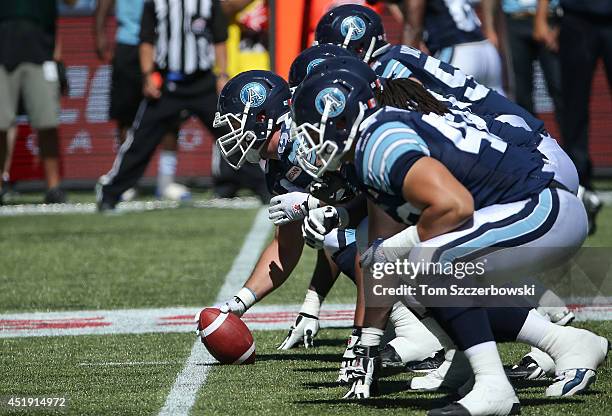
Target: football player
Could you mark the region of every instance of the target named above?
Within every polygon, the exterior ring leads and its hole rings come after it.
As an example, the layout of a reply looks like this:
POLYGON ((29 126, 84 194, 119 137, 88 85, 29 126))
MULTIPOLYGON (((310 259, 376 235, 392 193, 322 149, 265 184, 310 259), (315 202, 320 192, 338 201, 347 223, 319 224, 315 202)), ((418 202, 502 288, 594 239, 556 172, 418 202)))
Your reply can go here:
MULTIPOLYGON (((487 257, 486 274, 535 272, 571 257, 586 238, 587 218, 580 200, 555 180, 553 173, 543 171, 544 159, 534 146, 515 146, 473 125, 468 118, 449 113, 447 107, 430 102, 416 103, 416 112, 377 106, 371 88, 357 75, 331 71, 320 76, 307 78, 294 93, 292 107, 297 136, 302 144, 297 156, 303 168, 317 177, 344 164, 353 172, 352 177, 372 202, 408 228, 384 240, 378 239, 376 219, 370 217, 368 238, 372 244, 362 257, 362 267, 369 269, 374 264, 405 258, 414 263, 420 260, 461 261, 468 253, 472 258, 487 257), (467 253, 462 247, 474 249, 467 253)), ((584 390, 594 381, 596 368, 606 359, 609 341, 586 330, 554 325, 535 312, 523 307, 506 307, 492 312, 478 306, 452 308, 440 306, 428 309, 443 325, 466 356, 474 374, 473 388, 461 400, 443 408, 431 410, 430 415, 502 415, 519 413, 520 403, 504 373, 494 340, 523 342, 541 349, 554 359, 558 377, 546 391, 547 396, 569 396, 584 390)), ((368 397, 377 377, 378 347, 382 333, 380 326, 363 329, 352 371, 353 385, 346 397, 368 397)), ((308 215, 320 216, 325 207, 311 210, 308 215)))
MULTIPOLYGON (((270 218, 277 226, 274 238, 262 254, 250 277, 236 295, 220 305, 222 311, 235 313, 240 316, 253 305, 281 285, 290 275, 301 256, 304 242, 300 230, 301 222, 308 210, 320 206, 319 200, 306 192, 313 179, 297 165, 295 154, 298 144, 290 138, 289 100, 290 96, 288 85, 282 78, 268 71, 248 71, 233 78, 224 88, 219 99, 219 112, 214 124, 228 127, 230 132, 218 139, 219 152, 236 170, 246 162, 257 163, 261 160, 266 160, 266 178, 270 189, 276 194, 270 205, 270 218)), ((331 288, 340 271, 355 280, 354 264, 356 257, 354 230, 345 229, 327 234, 320 244, 314 241, 310 244, 319 250, 313 277, 298 317, 279 349, 288 349, 302 343, 307 347, 313 346, 313 340, 319 329, 318 319, 321 303, 331 288)), ((394 365, 424 359, 442 348, 435 337, 403 307, 398 306, 391 317, 398 337, 390 342, 385 362, 394 365), (423 340, 418 346, 401 339, 402 334, 416 334, 423 340)), ((342 202, 351 199, 350 189, 345 190, 337 186, 328 186, 330 181, 316 182, 316 194, 328 201, 342 202)), ((377 79, 365 64, 351 57, 354 71, 370 72, 372 84, 377 79)), ((345 353, 344 366, 353 358, 351 344, 345 353)), ((359 335, 357 330, 351 338, 354 344, 359 335)), ((357 201, 353 205, 358 207, 363 204, 357 201)), ((342 372, 339 382, 345 380, 342 372)), ((347 52, 335 46, 342 53, 347 52)))

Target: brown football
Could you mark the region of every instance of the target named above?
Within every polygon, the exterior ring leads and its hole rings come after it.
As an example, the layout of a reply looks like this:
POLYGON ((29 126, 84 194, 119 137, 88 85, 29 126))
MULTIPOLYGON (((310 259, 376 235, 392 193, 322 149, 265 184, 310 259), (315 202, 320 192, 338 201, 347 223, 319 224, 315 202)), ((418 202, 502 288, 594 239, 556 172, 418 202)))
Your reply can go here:
POLYGON ((237 316, 232 313, 221 313, 218 308, 206 308, 201 311, 199 318, 199 327, 201 330, 201 338, 203 343, 213 357, 223 364, 251 364, 255 362, 255 345, 253 337, 250 331, 244 322, 237 316))

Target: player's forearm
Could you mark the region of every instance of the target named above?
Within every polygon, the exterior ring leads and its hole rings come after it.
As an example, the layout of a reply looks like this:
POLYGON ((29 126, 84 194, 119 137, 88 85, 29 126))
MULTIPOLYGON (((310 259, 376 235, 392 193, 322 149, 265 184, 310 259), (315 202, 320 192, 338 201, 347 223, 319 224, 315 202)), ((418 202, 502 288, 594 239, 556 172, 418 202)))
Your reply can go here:
POLYGON ((140 62, 141 72, 146 75, 151 74, 154 70, 154 62, 155 64, 154 58, 155 50, 154 45, 146 42, 142 42, 139 47, 139 58, 140 62))
POLYGON ((404 22, 402 38, 402 43, 417 48, 419 48, 422 41, 423 28, 426 3, 426 0, 404 0, 404 22))
POLYGON ((325 298, 333 286, 339 275, 339 271, 336 265, 327 254, 324 250, 318 250, 317 255, 317 262, 310 283, 309 288, 317 293, 321 298, 325 298))
POLYGON ((548 16, 549 4, 549 0, 538 0, 535 17, 534 23, 537 24, 548 24, 548 16))
POLYGON ((498 0, 482 0, 481 3, 482 6, 483 24, 485 31, 495 32, 495 14, 498 4, 498 0))
POLYGON ((303 239, 301 235, 301 223, 297 222, 278 227, 277 232, 275 237, 266 248, 261 255, 251 275, 244 286, 251 290, 259 301, 284 283, 291 274, 299 262, 303 248, 303 239))
POLYGON ((223 75, 227 75, 227 51, 226 42, 221 42, 223 43, 218 43, 214 45, 215 55, 215 62, 218 72, 218 74, 223 75))
POLYGON ((109 14, 114 0, 98 0, 94 15, 94 32, 96 37, 100 37, 105 36, 105 28, 106 20, 109 14))

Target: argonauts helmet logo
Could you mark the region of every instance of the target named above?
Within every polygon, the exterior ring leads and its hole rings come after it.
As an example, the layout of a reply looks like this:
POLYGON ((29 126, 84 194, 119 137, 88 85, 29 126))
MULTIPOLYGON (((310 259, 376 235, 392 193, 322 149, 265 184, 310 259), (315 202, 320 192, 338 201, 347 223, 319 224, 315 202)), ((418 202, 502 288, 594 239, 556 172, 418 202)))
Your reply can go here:
POLYGON ((321 58, 316 58, 318 59, 313 59, 307 66, 306 70, 306 74, 310 74, 313 68, 325 60, 321 58))
POLYGON ((243 104, 251 103, 250 104, 251 107, 258 107, 262 105, 266 99, 267 95, 267 91, 263 85, 257 82, 249 82, 243 86, 240 92, 240 98, 243 104))
POLYGON ((344 94, 337 88, 333 87, 329 87, 320 91, 317 95, 315 99, 315 106, 318 113, 322 115, 324 113, 326 106, 329 106, 329 110, 328 117, 335 117, 342 113, 345 107, 346 103, 346 98, 344 94))
POLYGON ((360 39, 364 36, 366 29, 366 24, 362 18, 358 16, 349 16, 344 19, 341 24, 341 34, 346 37, 349 32, 349 29, 352 29, 351 40, 356 40, 360 39))

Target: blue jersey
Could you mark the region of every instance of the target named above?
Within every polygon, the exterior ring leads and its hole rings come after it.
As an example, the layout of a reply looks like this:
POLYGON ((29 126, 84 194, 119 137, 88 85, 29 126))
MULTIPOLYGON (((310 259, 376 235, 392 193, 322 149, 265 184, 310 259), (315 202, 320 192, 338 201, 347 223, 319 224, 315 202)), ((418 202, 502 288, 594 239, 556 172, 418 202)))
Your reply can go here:
POLYGON ((119 43, 136 46, 140 43, 140 25, 144 4, 144 0, 116 0, 116 6, 115 13, 118 24, 118 28, 116 34, 116 41, 119 43))
POLYGON ((409 224, 414 223, 420 214, 420 210, 406 202, 401 194, 404 178, 414 163, 422 157, 429 156, 441 162, 472 195, 476 209, 496 204, 520 201, 536 195, 548 186, 553 177, 552 173, 542 171, 544 163, 541 155, 534 146, 516 146, 474 126, 471 121, 457 114, 436 115, 432 113, 425 114, 386 107, 369 116, 361 125, 354 162, 356 179, 370 198, 396 220, 409 224))
POLYGON ((539 132, 544 132, 544 123, 526 110, 498 93, 477 82, 470 76, 465 75, 461 70, 411 47, 403 45, 397 45, 391 47, 383 54, 375 59, 371 65, 379 78, 392 79, 413 77, 420 81, 427 89, 444 96, 454 96, 457 100, 469 105, 469 111, 482 116, 496 117, 500 115, 515 115, 523 119, 532 131, 539 132))
POLYGON ((426 2, 424 22, 424 41, 431 53, 435 53, 441 49, 463 43, 482 41, 484 37, 480 28, 481 24, 474 10, 468 0, 431 0, 426 2))

